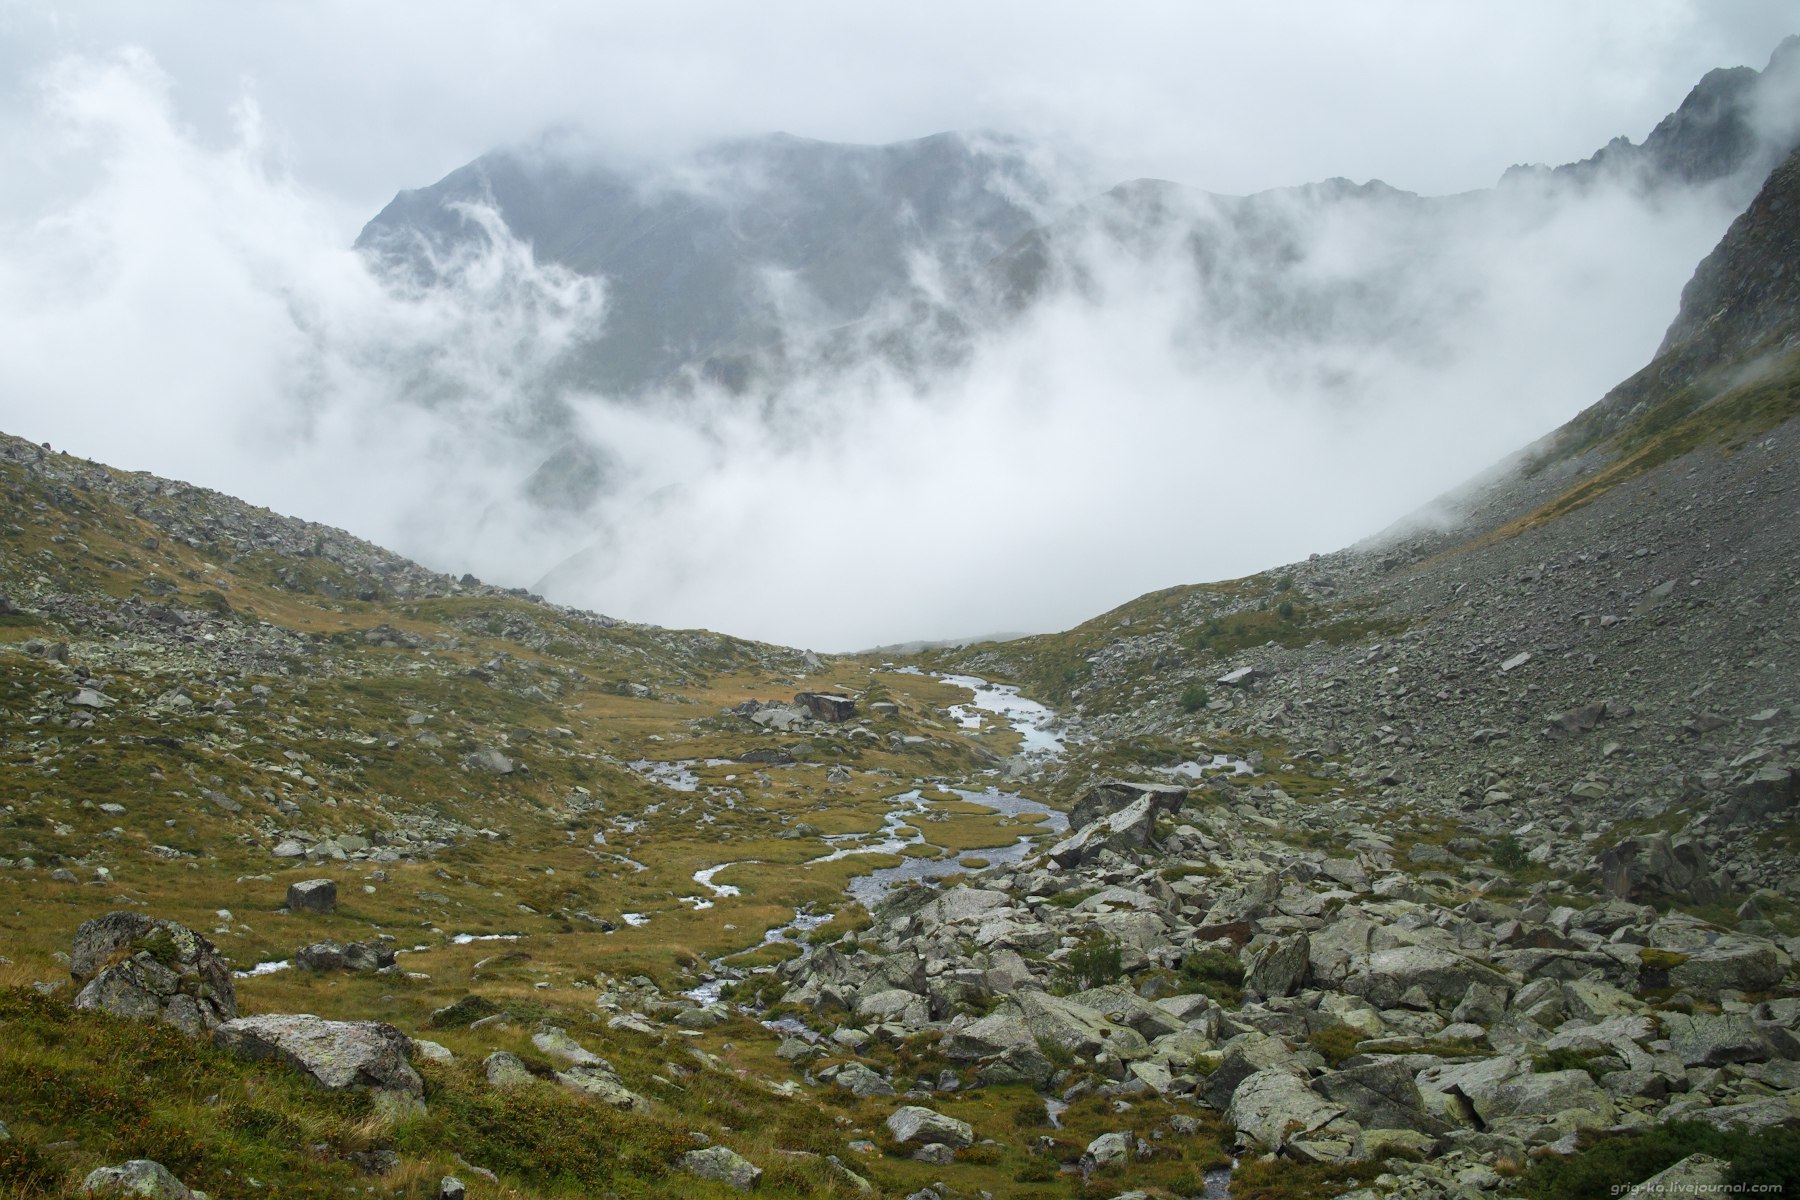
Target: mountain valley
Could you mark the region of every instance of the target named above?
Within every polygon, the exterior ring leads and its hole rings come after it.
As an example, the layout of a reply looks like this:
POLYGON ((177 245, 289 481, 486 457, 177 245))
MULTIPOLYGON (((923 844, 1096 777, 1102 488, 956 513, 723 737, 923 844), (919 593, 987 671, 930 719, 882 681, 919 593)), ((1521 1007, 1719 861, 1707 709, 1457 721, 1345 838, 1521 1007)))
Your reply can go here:
MULTIPOLYGON (((0 1195, 559 1197, 1219 1198, 1588 1196, 1783 1186, 1800 1178, 1800 559, 1800 152, 1728 136, 1761 75, 1713 75, 1637 154, 1612 146, 1652 190, 1756 175, 1652 360, 1569 422, 1411 518, 1352 546, 1240 578, 1153 591, 1059 634, 839 655, 625 621, 422 565, 350 535, 191 485, 0 436, 0 1195)), ((1179 244, 1205 263, 1212 219, 1245 222, 1268 261, 1212 275, 1224 308, 1261 320, 1239 283, 1267 288, 1268 329, 1357 341, 1398 335, 1368 278, 1314 291, 1270 281, 1285 253, 1256 208, 1140 182, 1044 224, 1050 187, 1020 144, 947 138, 850 154, 784 137, 723 152, 722 171, 772 153, 776 178, 842 172, 886 204, 822 212, 764 196, 740 209, 672 190, 654 200, 497 154, 393 205, 363 239, 421 237, 413 287, 461 231, 452 205, 487 196, 554 261, 609 271, 633 356, 588 347, 622 389, 710 373, 748 394, 777 376, 752 279, 774 258, 820 300, 824 341, 890 304, 937 364, 954 360, 959 327, 1078 280, 1065 246, 1159 227, 1150 259, 1179 244), (919 231, 951 241, 963 279, 913 294, 919 231), (696 278, 667 268, 674 244, 730 243, 696 278)), ((1427 202, 1388 189, 1325 184, 1278 208, 1301 227, 1366 203, 1387 214, 1427 202)), ((581 507, 594 481, 578 448, 544 481, 548 507, 581 507)), ((1275 452, 1233 466, 1254 490, 1284 486, 1275 452)), ((788 599, 822 611, 863 597, 812 587, 788 599)), ((876 552, 795 540, 783 554, 876 552)), ((569 441, 545 391, 546 446, 569 441)))

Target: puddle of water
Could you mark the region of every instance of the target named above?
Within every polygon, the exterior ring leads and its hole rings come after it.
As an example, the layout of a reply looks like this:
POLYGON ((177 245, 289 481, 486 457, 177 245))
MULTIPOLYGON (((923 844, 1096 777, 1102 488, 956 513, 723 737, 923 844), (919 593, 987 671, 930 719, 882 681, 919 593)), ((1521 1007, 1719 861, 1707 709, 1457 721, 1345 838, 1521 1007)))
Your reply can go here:
POLYGON ((1244 760, 1224 755, 1214 755, 1208 762, 1189 761, 1170 767, 1153 768, 1159 773, 1178 778, 1199 779, 1207 774, 1225 771, 1236 775, 1255 774, 1255 770, 1244 760))
POLYGON ((290 960, 278 960, 261 962, 246 970, 232 972, 233 978, 249 978, 263 976, 290 969, 294 966, 290 960))
POLYGON ((641 913, 623 913, 622 918, 628 926, 635 927, 645 926, 650 922, 650 918, 646 915, 641 913))
POLYGON ((464 945, 476 942, 495 941, 517 941, 524 935, 518 934, 489 934, 481 935, 469 933, 459 933, 452 936, 451 943, 457 945, 464 945))
POLYGON ((1060 1115, 1070 1107, 1067 1103, 1057 1098, 1046 1096, 1043 1100, 1048 1121, 1052 1128, 1062 1129, 1060 1115))
POLYGON ((691 792, 697 789, 700 778, 690 769, 694 764, 694 759, 677 762, 662 762, 644 759, 628 762, 627 766, 633 771, 646 779, 676 791, 691 792))

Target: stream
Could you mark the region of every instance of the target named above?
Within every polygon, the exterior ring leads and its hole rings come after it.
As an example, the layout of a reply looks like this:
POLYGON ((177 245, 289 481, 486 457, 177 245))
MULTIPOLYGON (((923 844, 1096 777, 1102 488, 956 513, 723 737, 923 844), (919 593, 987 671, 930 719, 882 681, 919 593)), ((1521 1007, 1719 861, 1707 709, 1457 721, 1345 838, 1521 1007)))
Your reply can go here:
MULTIPOLYGON (((867 909, 873 909, 891 890, 907 882, 935 880, 964 871, 959 860, 977 855, 992 866, 1017 864, 1032 850, 1036 835, 1066 833, 1068 817, 1032 799, 990 785, 984 789, 942 788, 960 800, 980 804, 1008 817, 1041 814, 1011 845, 932 858, 905 858, 896 866, 879 868, 850 882, 847 892, 867 909)), ((1018 695, 1015 687, 992 684, 973 676, 940 676, 943 680, 974 692, 970 702, 950 710, 964 728, 979 729, 984 719, 976 709, 1006 720, 1023 738, 1022 754, 1053 758, 1062 752, 1063 740, 1048 727, 1056 720, 1053 710, 1018 695)), ((932 802, 917 788, 893 796, 881 828, 873 833, 833 835, 823 839, 835 848, 809 862, 824 863, 864 854, 896 855, 928 841, 918 824, 932 802)), ((745 970, 726 966, 721 958, 711 962, 712 977, 684 993, 702 1003, 715 1003, 726 984, 767 967, 745 970)), ((801 910, 790 923, 769 930, 762 943, 791 942, 807 950, 804 935, 828 922, 831 917, 801 910)), ((720 873, 732 867, 753 865, 754 859, 718 864, 695 872, 692 878, 716 900, 741 894, 737 886, 715 881, 720 873)), ((710 906, 712 900, 699 896, 684 899, 698 907, 710 906)))

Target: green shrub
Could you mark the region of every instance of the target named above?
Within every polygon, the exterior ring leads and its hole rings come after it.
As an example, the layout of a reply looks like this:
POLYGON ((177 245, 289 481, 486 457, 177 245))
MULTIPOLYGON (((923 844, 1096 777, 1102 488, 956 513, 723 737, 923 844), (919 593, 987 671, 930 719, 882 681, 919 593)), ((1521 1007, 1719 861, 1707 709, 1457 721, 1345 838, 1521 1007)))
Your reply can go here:
POLYGON ((1492 861, 1501 869, 1511 871, 1522 869, 1529 864, 1528 852, 1514 834, 1507 833, 1496 842, 1492 855, 1492 861))
POLYGON ((1066 970, 1078 989, 1087 989, 1116 982, 1124 976, 1121 946, 1116 939, 1103 935, 1096 937, 1090 937, 1071 950, 1067 961, 1066 970))
POLYGON ((1335 1069, 1356 1052, 1356 1048, 1364 1038, 1363 1034, 1347 1025, 1335 1024, 1314 1031, 1307 1036, 1307 1043, 1324 1057, 1328 1065, 1335 1069))
POLYGON ((1194 713, 1205 707, 1209 701, 1209 695, 1204 687, 1194 684, 1187 687, 1182 693, 1180 699, 1180 704, 1183 710, 1188 713, 1194 713))
POLYGON ((1596 1052, 1580 1050, 1570 1047, 1561 1047, 1532 1057, 1533 1073, 1549 1073, 1573 1069, 1584 1070, 1598 1083, 1600 1072, 1591 1065, 1591 1059, 1598 1056, 1596 1052))
POLYGON ((1244 973, 1242 964, 1235 954, 1216 948, 1209 948, 1184 957, 1179 969, 1179 977, 1190 990, 1211 996, 1224 1004, 1235 1005, 1241 1001, 1241 989, 1244 973))

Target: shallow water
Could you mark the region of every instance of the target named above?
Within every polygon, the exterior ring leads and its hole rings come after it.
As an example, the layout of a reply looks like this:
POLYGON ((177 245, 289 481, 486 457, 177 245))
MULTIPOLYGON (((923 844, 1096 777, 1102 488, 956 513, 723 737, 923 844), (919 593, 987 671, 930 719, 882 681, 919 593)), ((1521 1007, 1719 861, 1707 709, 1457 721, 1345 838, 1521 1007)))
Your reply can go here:
POLYGON ((1063 739, 1049 727, 1057 720, 1054 711, 1038 702, 1019 696, 1017 687, 991 683, 978 677, 962 675, 941 675, 941 681, 973 691, 973 697, 969 704, 954 706, 950 710, 964 728, 980 729, 985 721, 980 712, 991 713, 1005 720, 1022 737, 1021 754, 1052 757, 1060 755, 1064 747, 1063 739))
POLYGON ((1199 779, 1208 774, 1228 771, 1233 774, 1255 774, 1255 770, 1244 760, 1224 755, 1215 755, 1205 763, 1191 760, 1172 767, 1153 768, 1159 773, 1178 778, 1199 779))
MULTIPOLYGON (((879 868, 852 880, 846 889, 863 907, 872 909, 889 892, 903 883, 938 879, 964 871, 959 859, 976 855, 994 866, 1011 865, 1028 856, 1039 834, 1059 835, 1068 831, 1068 817, 1026 797, 991 785, 980 790, 946 788, 960 799, 985 806, 1004 816, 1041 815, 1044 819, 1022 828, 1019 838, 1011 845, 937 858, 905 858, 896 866, 879 868)), ((938 678, 975 693, 969 704, 952 709, 965 728, 979 728, 983 719, 974 709, 1005 718, 1023 737, 1022 753, 1042 757, 1060 755, 1064 741, 1047 727, 1057 719, 1053 710, 1018 696, 1016 687, 992 684, 975 676, 947 675, 938 678)), ((927 841, 924 832, 901 833, 901 827, 914 824, 931 803, 917 788, 891 797, 881 828, 872 834, 833 835, 823 839, 835 848, 809 862, 824 863, 867 854, 895 855, 927 841)), ((714 977, 683 993, 701 1003, 716 1003, 726 983, 752 973, 731 968, 714 959, 714 977)), ((786 925, 770 930, 763 942, 793 941, 808 949, 798 936, 824 924, 830 917, 801 911, 786 925)), ((717 873, 746 863, 742 860, 718 864, 695 872, 692 879, 719 899, 741 895, 739 887, 714 882, 717 873)), ((682 898, 699 909, 711 903, 699 897, 682 898)), ((900 673, 924 674, 915 668, 901 668, 900 673)))

